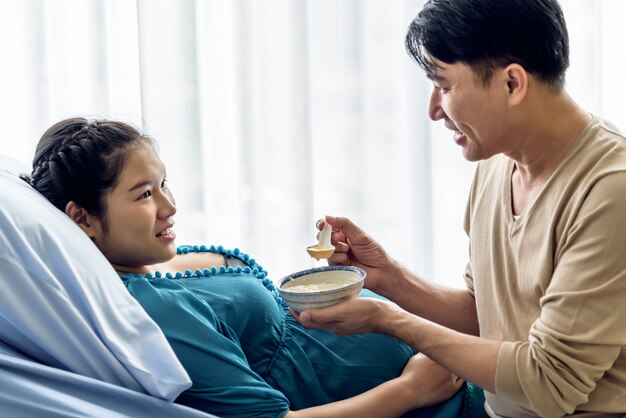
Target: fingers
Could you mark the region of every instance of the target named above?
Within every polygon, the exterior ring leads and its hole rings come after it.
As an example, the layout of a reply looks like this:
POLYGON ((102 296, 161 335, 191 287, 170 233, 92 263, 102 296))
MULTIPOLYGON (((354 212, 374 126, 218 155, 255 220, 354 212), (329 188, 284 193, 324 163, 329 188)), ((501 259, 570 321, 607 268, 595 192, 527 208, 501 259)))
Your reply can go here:
POLYGON ((456 391, 462 387, 465 382, 465 380, 454 374, 449 371, 442 366, 435 362, 427 356, 417 357, 423 355, 422 353, 417 353, 414 357, 429 363, 432 368, 432 373, 437 373, 446 379, 442 380, 446 384, 450 384, 453 391, 452 393, 456 393, 456 391))
POLYGON ((348 332, 350 327, 343 322, 352 315, 345 310, 351 306, 345 304, 350 300, 358 298, 355 296, 339 304, 321 308, 315 308, 307 309, 298 313, 291 310, 292 314, 297 321, 306 328, 315 329, 326 329, 340 334, 344 334, 348 332))
POLYGON ((416 399, 415 408, 420 408, 438 403, 449 398, 460 390, 464 384, 464 380, 440 366, 429 358, 420 353, 413 356, 406 365, 402 375, 409 377, 411 383, 414 387, 419 389, 416 393, 420 394, 416 399))
POLYGON ((318 327, 330 321, 328 317, 332 318, 332 314, 330 315, 326 314, 326 310, 314 309, 307 309, 300 313, 298 318, 299 322, 309 328, 318 327))
MULTIPOLYGON (((338 229, 333 227, 331 235, 331 242, 335 243, 336 242, 343 242, 343 243, 347 242, 345 234, 344 234, 339 230, 338 229)), ((326 223, 324 219, 320 219, 316 221, 316 227, 318 230, 317 237, 318 241, 321 231, 324 227, 326 223)))
POLYGON ((343 232, 346 237, 351 240, 355 237, 359 235, 365 235, 364 231, 354 224, 349 218, 345 217, 336 217, 327 215, 324 220, 329 223, 330 223, 334 230, 338 230, 343 232))
POLYGON ((351 265, 350 263, 350 259, 347 253, 347 249, 345 252, 341 252, 339 248, 338 249, 336 245, 335 253, 332 256, 328 258, 328 261, 329 265, 347 266, 351 265))
POLYGON ((298 322, 306 328, 314 328, 319 329, 320 327, 315 324, 311 322, 310 315, 307 311, 299 312, 295 311, 291 308, 288 308, 291 314, 296 320, 298 322))
POLYGON ((347 217, 337 217, 329 215, 326 215, 324 219, 319 219, 316 223, 316 227, 321 231, 327 222, 332 225, 334 232, 343 231, 346 236, 350 239, 354 236, 361 235, 365 235, 365 232, 355 224, 347 217))
POLYGON ((337 232, 333 231, 331 235, 331 241, 335 246, 338 245, 342 245, 346 247, 346 252, 348 247, 349 248, 347 244, 347 240, 346 236, 343 232, 339 231, 337 232))
POLYGON ((455 376, 453 376, 455 380, 453 384, 453 389, 454 393, 455 393, 462 388, 462 387, 465 383, 465 380, 459 377, 455 376))
POLYGON ((308 309, 302 312, 297 312, 289 308, 291 315, 302 325, 306 328, 313 329, 323 329, 323 327, 312 319, 311 313, 308 309))
POLYGON ((321 231, 328 222, 332 227, 331 242, 335 247, 335 251, 339 253, 346 253, 349 251, 350 247, 349 243, 363 243, 372 241, 370 237, 361 229, 357 226, 347 217, 336 217, 328 215, 323 219, 319 219, 316 223, 316 227, 321 231))

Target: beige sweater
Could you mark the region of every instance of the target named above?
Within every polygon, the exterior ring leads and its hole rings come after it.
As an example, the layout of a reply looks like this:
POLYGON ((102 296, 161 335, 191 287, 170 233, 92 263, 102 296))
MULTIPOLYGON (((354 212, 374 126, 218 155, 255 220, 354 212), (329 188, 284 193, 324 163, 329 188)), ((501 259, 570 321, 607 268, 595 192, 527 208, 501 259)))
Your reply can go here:
POLYGON ((481 337, 505 342, 499 353, 496 376, 496 395, 486 392, 487 410, 495 417, 559 417, 569 413, 579 417, 626 417, 626 139, 614 128, 595 117, 581 134, 533 204, 515 221, 512 214, 511 195, 512 161, 501 154, 478 164, 470 195, 465 223, 471 246, 466 281, 476 300, 481 337))

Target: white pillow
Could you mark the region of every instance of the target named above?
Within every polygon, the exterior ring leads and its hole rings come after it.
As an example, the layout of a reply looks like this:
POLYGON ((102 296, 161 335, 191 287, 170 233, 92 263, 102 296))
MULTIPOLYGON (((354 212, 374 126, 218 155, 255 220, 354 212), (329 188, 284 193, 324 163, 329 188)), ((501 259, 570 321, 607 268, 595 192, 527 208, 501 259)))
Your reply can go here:
POLYGON ((30 171, 14 160, 0 155, 0 340, 41 363, 66 370, 169 400, 173 400, 192 383, 159 328, 127 291, 115 271, 87 236, 71 220, 25 182, 18 177, 19 173, 30 171))

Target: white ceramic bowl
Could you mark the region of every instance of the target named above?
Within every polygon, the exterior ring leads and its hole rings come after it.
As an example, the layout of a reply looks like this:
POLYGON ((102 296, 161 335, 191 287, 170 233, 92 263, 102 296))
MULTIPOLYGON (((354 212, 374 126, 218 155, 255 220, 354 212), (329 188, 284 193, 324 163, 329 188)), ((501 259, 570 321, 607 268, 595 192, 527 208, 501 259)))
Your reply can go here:
POLYGON ((277 286, 279 294, 289 307, 299 312, 309 308, 316 308, 334 305, 351 296, 360 293, 367 272, 359 268, 350 266, 326 266, 324 267, 308 269, 294 273, 279 280, 277 286))

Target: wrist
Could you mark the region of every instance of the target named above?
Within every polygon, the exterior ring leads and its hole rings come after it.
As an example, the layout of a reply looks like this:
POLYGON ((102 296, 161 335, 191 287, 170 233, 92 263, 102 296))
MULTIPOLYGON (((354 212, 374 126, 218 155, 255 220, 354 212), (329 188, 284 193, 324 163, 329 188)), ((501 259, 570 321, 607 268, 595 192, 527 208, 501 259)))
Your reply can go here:
POLYGON ((371 330, 368 332, 373 332, 377 333, 386 334, 388 317, 389 308, 392 303, 385 300, 375 299, 371 299, 374 305, 374 309, 370 310, 368 322, 371 326, 371 330))
POLYGON ((404 321, 403 317, 407 313, 396 304, 390 301, 381 300, 377 300, 377 308, 375 311, 372 319, 374 326, 376 332, 396 337, 397 331, 402 324, 400 324, 404 321))
POLYGON ((390 259, 388 263, 383 267, 381 268, 380 275, 382 279, 379 282, 377 289, 371 289, 379 294, 387 297, 390 299, 394 299, 394 293, 399 287, 406 273, 406 269, 398 262, 392 259, 390 259))
POLYGON ((416 392, 412 378, 404 374, 393 380, 395 385, 394 390, 397 396, 395 401, 404 409, 405 413, 426 406, 420 396, 416 392))

